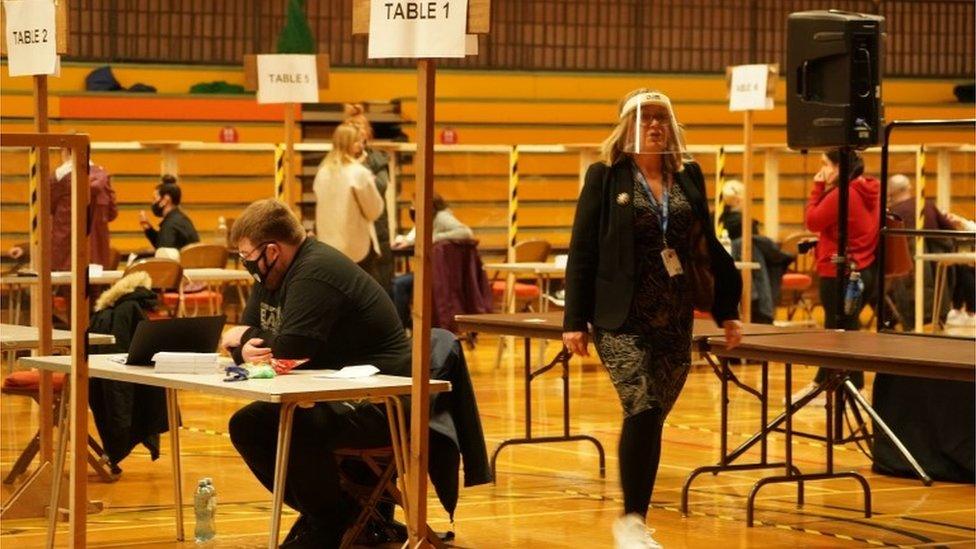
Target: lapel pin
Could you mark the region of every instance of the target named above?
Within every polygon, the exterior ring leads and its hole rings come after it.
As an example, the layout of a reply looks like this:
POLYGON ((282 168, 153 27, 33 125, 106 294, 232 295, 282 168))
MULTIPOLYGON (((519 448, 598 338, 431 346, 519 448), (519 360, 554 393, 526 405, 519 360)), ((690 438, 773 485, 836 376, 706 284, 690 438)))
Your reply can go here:
POLYGON ((619 205, 623 206, 627 205, 630 201, 630 197, 628 193, 624 192, 619 194, 618 193, 616 200, 619 205))

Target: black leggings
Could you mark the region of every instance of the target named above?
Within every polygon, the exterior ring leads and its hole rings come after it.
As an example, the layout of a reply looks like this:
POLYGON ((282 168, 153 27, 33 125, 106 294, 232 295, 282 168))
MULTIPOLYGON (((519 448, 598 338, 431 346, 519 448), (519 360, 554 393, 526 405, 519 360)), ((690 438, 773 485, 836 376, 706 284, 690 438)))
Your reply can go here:
POLYGON ((642 517, 646 517, 660 460, 662 436, 663 420, 660 409, 649 409, 624 419, 618 448, 620 476, 624 499, 625 514, 636 513, 642 517))
MULTIPOLYGON (((864 306, 868 304, 875 305, 875 296, 877 277, 876 263, 871 265, 859 271, 864 282, 864 287, 860 307, 853 315, 844 315, 838 326, 834 315, 837 305, 838 282, 836 277, 820 277, 819 296, 824 309, 825 317, 824 328, 829 329, 841 328, 846 330, 855 331, 860 329, 860 313, 864 306)), ((864 388, 864 374, 860 371, 851 371, 848 376, 858 389, 864 388)), ((814 382, 821 383, 826 379, 825 369, 819 368, 814 382)))

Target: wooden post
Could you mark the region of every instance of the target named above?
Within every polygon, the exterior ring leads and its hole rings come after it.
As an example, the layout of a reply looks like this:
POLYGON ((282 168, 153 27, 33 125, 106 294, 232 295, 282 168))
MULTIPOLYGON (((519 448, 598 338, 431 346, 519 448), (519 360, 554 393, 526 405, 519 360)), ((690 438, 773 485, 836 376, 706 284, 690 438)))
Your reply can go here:
POLYGON ((296 103, 287 103, 284 105, 285 111, 285 118, 284 122, 285 136, 284 169, 284 185, 282 201, 290 207, 293 207, 292 189, 294 182, 294 143, 295 113, 296 103))
POLYGON ((938 148, 937 157, 937 175, 936 196, 935 200, 937 208, 944 211, 951 211, 951 181, 952 177, 951 150, 948 146, 938 148))
MULTIPOLYGON (((32 325, 38 327, 39 337, 37 352, 38 357, 52 355, 52 300, 51 277, 52 231, 49 219, 51 215, 51 194, 48 180, 50 151, 47 147, 37 147, 37 172, 31 174, 31 253, 33 267, 39 276, 38 284, 31 290, 31 307, 32 325)), ((53 385, 51 371, 41 371, 39 390, 40 463, 51 462, 53 455, 53 385)), ((36 134, 49 132, 48 107, 48 81, 45 75, 33 76, 34 98, 34 126, 36 134)))
POLYGON ((765 150, 764 185, 764 195, 763 199, 765 235, 774 241, 778 241, 779 232, 779 152, 776 148, 770 147, 765 150))
POLYGON ((84 548, 86 544, 87 502, 88 385, 89 379, 86 335, 89 322, 88 296, 87 292, 89 251, 88 210, 90 194, 89 179, 89 148, 87 136, 84 136, 84 145, 73 149, 72 194, 72 268, 73 274, 71 288, 71 347, 72 363, 70 391, 71 395, 70 484, 69 496, 70 522, 69 545, 74 548, 84 548))
POLYGON ((408 524, 411 548, 426 541, 426 516, 428 455, 419 449, 428 447, 429 415, 430 345, 432 296, 432 266, 429 252, 432 245, 433 200, 435 65, 433 59, 420 59, 418 63, 418 90, 417 151, 415 166, 417 172, 415 206, 416 213, 415 274, 413 317, 411 415, 410 461, 407 480, 408 524))
MULTIPOLYGON (((742 206, 742 223, 741 262, 748 263, 752 261, 752 217, 751 213, 753 197, 752 164, 753 159, 752 148, 753 115, 752 110, 744 110, 744 117, 743 181, 745 189, 745 194, 742 206)), ((746 269, 741 271, 742 275, 742 301, 741 306, 743 322, 749 322, 751 318, 751 301, 752 271, 746 269)))

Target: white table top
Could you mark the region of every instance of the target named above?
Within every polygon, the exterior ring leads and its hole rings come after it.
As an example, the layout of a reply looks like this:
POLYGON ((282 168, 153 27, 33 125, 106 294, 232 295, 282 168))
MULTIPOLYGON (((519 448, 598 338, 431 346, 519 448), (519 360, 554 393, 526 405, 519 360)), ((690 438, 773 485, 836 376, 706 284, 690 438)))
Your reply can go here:
MULTIPOLYGON (((214 268, 201 268, 184 270, 184 274, 190 282, 233 282, 237 281, 248 282, 253 280, 250 274, 243 270, 214 268)), ((123 270, 106 270, 101 275, 89 277, 89 284, 109 285, 122 278, 123 270)), ((9 285, 30 285, 38 283, 38 276, 20 276, 15 274, 3 276, 0 280, 0 284, 9 285)), ((51 285, 66 285, 71 283, 73 274, 69 271, 56 271, 51 274, 51 285)))
MULTIPOLYGON (((554 263, 540 262, 509 262, 505 263, 487 263, 483 265, 486 270, 493 270, 503 272, 521 273, 541 275, 564 275, 566 269, 565 265, 558 265, 554 263)), ((753 262, 746 262, 736 261, 735 264, 738 269, 743 270, 755 270, 760 268, 759 263, 753 262)))
POLYGON ((976 265, 976 252, 957 252, 953 253, 927 253, 917 254, 915 258, 921 261, 938 262, 960 264, 972 264, 976 265))
MULTIPOLYGON (((38 348, 39 331, 38 327, 7 324, 0 324, 0 349, 7 351, 30 349, 38 348)), ((71 346, 71 332, 63 330, 53 330, 52 339, 53 346, 71 346)), ((91 345, 111 344, 115 342, 113 335, 99 334, 88 334, 88 340, 91 345)))
MULTIPOLYGON (((156 374, 151 367, 123 365, 109 359, 122 355, 91 355, 89 359, 89 374, 91 378, 96 378, 139 383, 151 386, 194 391, 252 400, 277 403, 287 402, 351 400, 391 396, 407 396, 411 393, 412 381, 409 377, 378 375, 356 379, 333 379, 315 377, 327 370, 299 370, 270 379, 249 379, 244 381, 224 382, 224 373, 204 374, 156 374)), ((21 359, 22 366, 66 373, 70 371, 71 356, 48 356, 44 357, 26 357, 21 359)), ((431 394, 450 390, 450 382, 431 379, 430 390, 431 394)))

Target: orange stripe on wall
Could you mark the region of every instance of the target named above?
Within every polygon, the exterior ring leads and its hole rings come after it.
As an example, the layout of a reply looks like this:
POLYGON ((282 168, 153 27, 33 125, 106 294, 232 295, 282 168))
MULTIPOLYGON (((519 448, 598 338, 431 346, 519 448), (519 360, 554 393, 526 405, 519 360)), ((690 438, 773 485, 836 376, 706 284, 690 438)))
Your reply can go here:
MULTIPOLYGON (((280 121, 284 120, 284 104, 258 104, 255 99, 195 98, 96 97, 63 96, 60 99, 60 117, 65 118, 108 119, 179 120, 258 121, 280 121)), ((294 105, 297 120, 301 119, 301 105, 294 105)))

